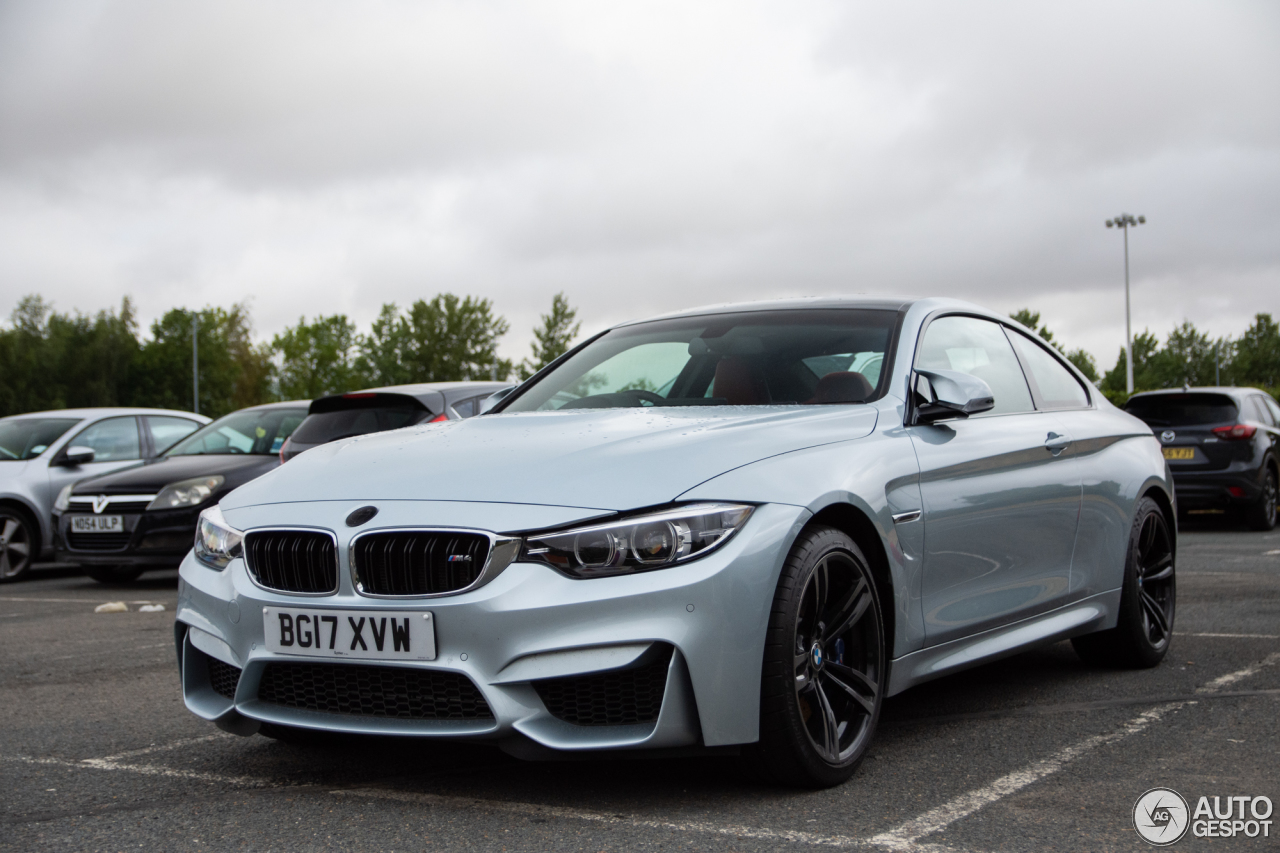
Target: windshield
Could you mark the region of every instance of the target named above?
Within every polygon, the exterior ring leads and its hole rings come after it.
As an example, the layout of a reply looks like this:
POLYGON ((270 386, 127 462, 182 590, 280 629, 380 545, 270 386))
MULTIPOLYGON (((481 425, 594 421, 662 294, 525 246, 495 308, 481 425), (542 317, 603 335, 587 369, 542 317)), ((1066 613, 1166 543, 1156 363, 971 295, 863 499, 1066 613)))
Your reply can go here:
POLYGON ((284 442, 308 414, 305 407, 293 408, 249 409, 232 413, 205 426, 173 447, 165 456, 243 454, 268 455, 278 453, 284 442))
POLYGON ((615 329, 589 344, 500 410, 512 412, 586 408, 861 403, 876 396, 896 312, 884 310, 829 309, 747 312, 657 321, 615 329))
POLYGON ((1184 393, 1131 398, 1125 407, 1127 411, 1152 426, 1184 426, 1234 423, 1238 417, 1238 410, 1232 398, 1226 395, 1205 393, 1184 393))
POLYGON ((35 458, 73 426, 81 421, 77 418, 21 418, 0 421, 0 461, 25 460, 35 458))

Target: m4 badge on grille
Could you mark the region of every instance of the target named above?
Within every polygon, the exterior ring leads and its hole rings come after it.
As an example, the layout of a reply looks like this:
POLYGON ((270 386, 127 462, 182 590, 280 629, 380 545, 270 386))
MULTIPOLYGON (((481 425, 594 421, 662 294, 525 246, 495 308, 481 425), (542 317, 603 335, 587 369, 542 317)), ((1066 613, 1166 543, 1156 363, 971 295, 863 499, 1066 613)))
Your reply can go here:
POLYGON ((450 562, 454 562, 471 561, 472 559, 471 555, 456 555, 449 555, 447 561, 450 562))

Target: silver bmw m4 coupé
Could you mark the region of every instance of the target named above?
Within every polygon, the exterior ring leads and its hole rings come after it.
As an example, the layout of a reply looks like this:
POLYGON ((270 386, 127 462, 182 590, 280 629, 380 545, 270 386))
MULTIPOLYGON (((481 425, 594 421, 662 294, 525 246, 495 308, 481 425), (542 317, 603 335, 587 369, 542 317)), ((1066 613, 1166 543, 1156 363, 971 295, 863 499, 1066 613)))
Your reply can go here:
POLYGON ((318 731, 486 740, 525 758, 588 751, 735 748, 754 771, 785 784, 825 787, 848 779, 868 749, 885 698, 930 679, 1064 638, 1092 665, 1152 667, 1166 654, 1174 625, 1176 516, 1171 475, 1149 426, 1112 406, 1059 354, 1007 318, 955 300, 820 299, 716 307, 619 325, 579 345, 476 418, 417 426, 325 444, 229 494, 201 517, 194 550, 182 564, 176 630, 185 703, 192 712, 231 732, 292 739, 318 731))

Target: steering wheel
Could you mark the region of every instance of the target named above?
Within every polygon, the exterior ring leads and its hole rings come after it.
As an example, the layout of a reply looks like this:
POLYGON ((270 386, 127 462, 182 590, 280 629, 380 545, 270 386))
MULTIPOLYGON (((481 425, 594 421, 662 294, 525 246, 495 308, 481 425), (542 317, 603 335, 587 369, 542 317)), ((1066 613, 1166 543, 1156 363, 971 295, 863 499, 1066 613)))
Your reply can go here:
POLYGON ((657 406, 664 405, 666 401, 662 396, 654 392, 642 389, 628 389, 620 393, 631 395, 642 401, 646 401, 653 405, 657 406))

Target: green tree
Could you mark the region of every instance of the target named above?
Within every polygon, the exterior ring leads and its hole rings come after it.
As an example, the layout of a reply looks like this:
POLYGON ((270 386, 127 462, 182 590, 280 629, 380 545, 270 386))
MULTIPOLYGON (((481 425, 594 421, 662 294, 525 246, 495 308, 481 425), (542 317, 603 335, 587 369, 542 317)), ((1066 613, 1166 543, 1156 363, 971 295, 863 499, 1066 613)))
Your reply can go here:
POLYGON ((192 408, 192 316, 198 316, 198 333, 200 412, 215 418, 237 409, 270 401, 273 370, 270 345, 255 345, 252 340, 252 325, 247 306, 241 302, 228 309, 209 307, 197 313, 186 309, 172 309, 151 325, 152 338, 141 347, 138 379, 132 404, 184 409, 192 408))
POLYGON ((1253 322, 1234 343, 1232 366, 1233 381, 1243 385, 1258 386, 1275 390, 1280 384, 1280 324, 1273 320, 1269 313, 1258 313, 1253 322))
POLYGON ((554 296, 550 313, 541 316, 541 325, 534 330, 534 340, 532 346, 532 357, 523 361, 519 368, 521 380, 525 380, 566 352, 579 332, 581 324, 577 320, 577 309, 572 308, 562 291, 554 296))
POLYGON ((355 324, 344 315, 317 316, 310 324, 302 317, 296 326, 287 328, 272 339, 271 349, 277 360, 277 386, 280 399, 310 399, 351 390, 360 384, 355 363, 357 337, 355 324))
POLYGON ((0 332, 0 414, 9 414, 53 408, 120 405, 129 402, 133 367, 138 351, 136 325, 130 301, 124 298, 119 312, 103 311, 92 317, 78 313, 66 315, 55 312, 41 297, 33 295, 21 299, 11 318, 12 328, 0 332))
MULTIPOLYGON (((1135 389, 1152 388, 1160 386, 1141 384, 1150 381, 1150 362, 1159 349, 1159 340, 1147 329, 1133 338, 1132 345, 1134 360, 1135 389)), ((1115 366, 1104 375, 1100 386, 1110 399, 1122 402, 1127 398, 1126 387, 1126 352, 1122 346, 1115 366)))
POLYGON ((358 368, 372 384, 400 384, 412 382, 452 381, 495 378, 504 379, 513 372, 514 364, 497 356, 497 340, 509 330, 505 319, 494 314, 490 300, 446 294, 438 294, 430 301, 418 300, 404 313, 393 304, 385 304, 369 335, 360 339, 358 368))

